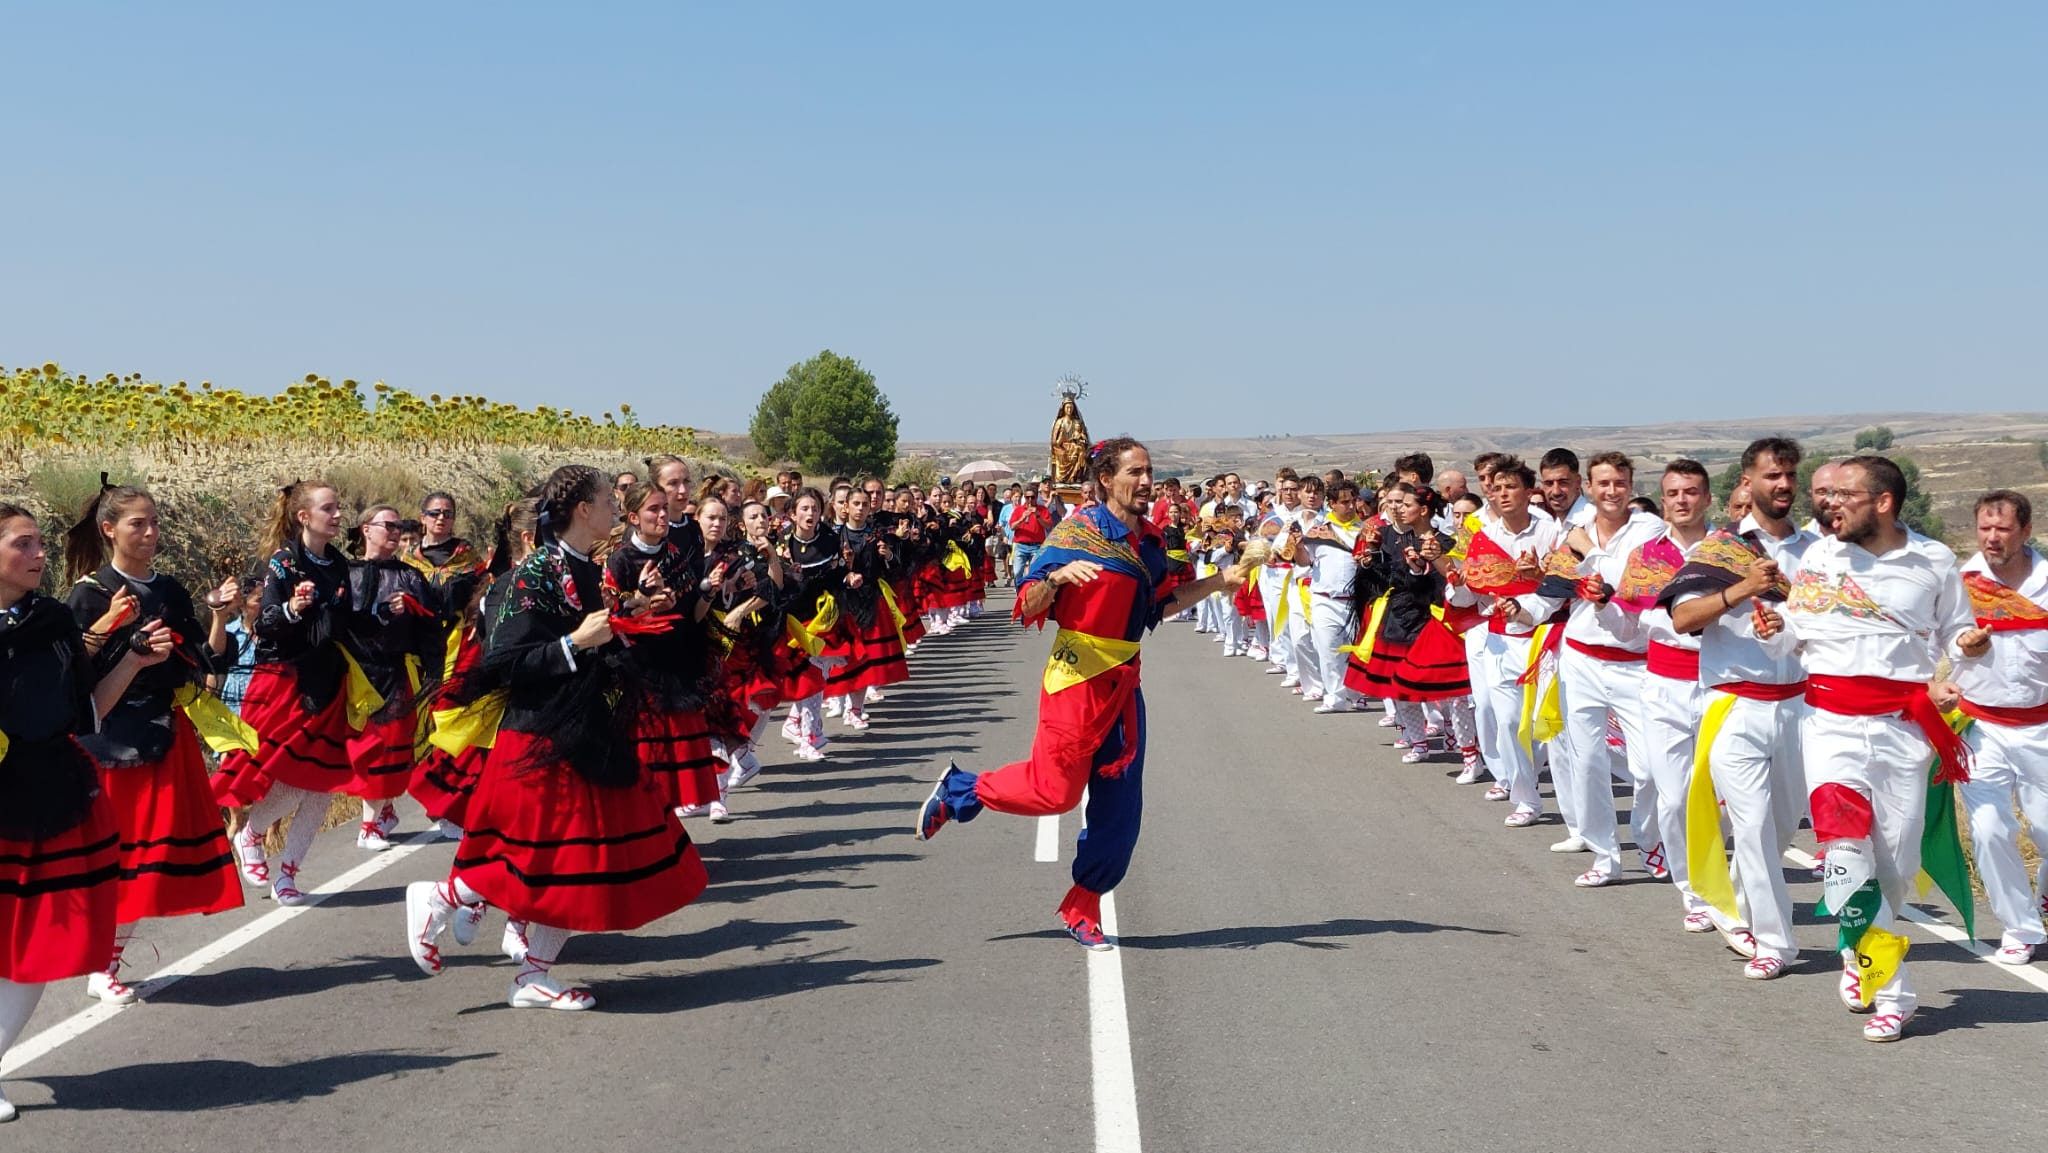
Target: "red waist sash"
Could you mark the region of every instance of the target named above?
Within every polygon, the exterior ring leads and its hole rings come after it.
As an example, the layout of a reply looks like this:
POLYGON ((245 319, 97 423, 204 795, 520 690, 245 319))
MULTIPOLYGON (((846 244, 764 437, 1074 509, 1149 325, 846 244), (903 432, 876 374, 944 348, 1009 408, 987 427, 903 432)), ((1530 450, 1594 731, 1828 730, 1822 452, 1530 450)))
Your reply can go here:
POLYGON ((1666 644, 1653 640, 1648 643, 1647 666, 1649 672, 1670 679, 1696 682, 1699 677, 1700 651, 1666 644))
POLYGON ((1781 684, 1748 681, 1731 682, 1714 686, 1715 690, 1746 699, 1765 701, 1782 701, 1805 695, 1808 683, 1803 681, 1781 684))
POLYGON ((2028 707, 2002 707, 1977 704, 1966 697, 1961 701, 1960 708, 1964 714, 1985 722, 2011 727, 2024 727, 2048 723, 2048 702, 2028 707))
POLYGON ((1646 653, 1616 647, 1586 643, 1567 637, 1564 642, 1570 648, 1586 656, 1608 663, 1629 663, 1646 661, 1646 653))
POLYGON ((1807 703, 1823 711, 1846 716, 1876 716, 1899 715, 1916 725, 1931 743, 1939 759, 1935 783, 1960 783, 1969 781, 1970 756, 1968 748, 1943 719, 1941 713, 1928 696, 1925 684, 1868 676, 1835 676, 1814 674, 1809 677, 1806 698, 1807 703))

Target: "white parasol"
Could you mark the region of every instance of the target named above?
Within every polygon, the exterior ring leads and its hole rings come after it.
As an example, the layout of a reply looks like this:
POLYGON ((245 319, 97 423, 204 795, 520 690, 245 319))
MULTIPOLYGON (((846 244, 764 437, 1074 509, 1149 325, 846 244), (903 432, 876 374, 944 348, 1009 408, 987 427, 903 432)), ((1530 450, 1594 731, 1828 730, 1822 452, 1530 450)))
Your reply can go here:
POLYGON ((992 482, 1011 479, 1016 476, 1015 470, 1000 461, 985 459, 971 462, 963 466, 954 473, 954 480, 959 483, 975 483, 992 482))

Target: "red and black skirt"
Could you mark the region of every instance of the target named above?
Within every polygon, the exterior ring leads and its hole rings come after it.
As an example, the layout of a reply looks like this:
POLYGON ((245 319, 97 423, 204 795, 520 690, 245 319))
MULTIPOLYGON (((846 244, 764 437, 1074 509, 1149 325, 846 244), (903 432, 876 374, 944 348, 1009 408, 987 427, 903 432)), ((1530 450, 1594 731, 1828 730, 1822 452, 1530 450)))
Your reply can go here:
POLYGON ((874 621, 864 626, 850 616, 842 616, 840 627, 844 639, 828 650, 828 655, 842 659, 826 672, 826 695, 847 695, 902 682, 910 677, 903 642, 886 603, 876 603, 874 621))
POLYGON ((781 680, 764 668, 753 646, 741 641, 727 656, 721 671, 719 686, 707 707, 707 720, 715 736, 730 749, 738 749, 749 741, 761 719, 774 710, 783 701, 781 680))
POLYGON ((0 838, 0 980, 24 984, 46 983, 104 970, 111 961, 117 916, 121 836, 111 804, 103 791, 93 802, 84 821, 62 833, 31 840, 0 838))
POLYGON ((119 874, 117 922, 126 925, 146 918, 222 912, 243 905, 242 887, 218 806, 208 782, 208 771, 195 730, 181 712, 173 715, 173 741, 164 759, 151 763, 107 769, 102 774, 103 789, 119 830, 119 874))
MULTIPOLYGON (((794 702, 825 692, 827 674, 823 668, 803 650, 791 647, 785 643, 777 646, 777 675, 782 699, 794 702)), ((821 653, 829 655, 832 647, 829 639, 821 653)))
POLYGON ((897 608, 904 618, 901 640, 905 646, 915 645, 925 636, 926 630, 922 617, 924 610, 917 593, 917 581, 913 577, 890 583, 897 600, 897 608))
POLYGON ((356 779, 349 758, 349 739, 356 735, 348 724, 345 692, 340 692, 318 712, 309 714, 302 704, 297 670, 288 663, 259 664, 253 671, 244 695, 241 716, 260 736, 258 757, 237 750, 227 753, 212 780, 213 793, 220 805, 250 806, 264 799, 276 781, 317 792, 350 792, 356 779))
POLYGON ((722 799, 716 780, 722 764, 712 751, 712 730, 702 709, 667 709, 651 698, 642 703, 633 729, 639 763, 673 805, 701 805, 722 799))
POLYGON ((473 746, 453 756, 438 747, 430 747, 429 752, 416 764, 406 791, 420 803, 430 819, 448 821, 458 827, 466 826, 470 799, 483 770, 489 750, 473 746))
POLYGON ((371 670, 372 682, 386 703, 366 721, 361 732, 351 732, 346 739, 346 747, 354 780, 346 787, 321 791, 343 792, 369 800, 389 800, 406 792, 414 773, 420 726, 416 697, 405 669, 401 666, 393 673, 389 670, 371 670))
POLYGON ((1354 653, 1347 662, 1345 686, 1364 695, 1399 701, 1438 701, 1469 695, 1472 691, 1464 641, 1441 621, 1431 617, 1413 641, 1395 641, 1382 634, 1374 643, 1369 660, 1362 665, 1354 653))
POLYGON ((1233 604, 1238 613, 1248 622, 1257 622, 1266 621, 1267 617, 1262 595, 1256 581, 1246 580, 1233 595, 1233 604))
POLYGON ((708 879, 696 848, 673 813, 670 799, 654 780, 644 775, 631 786, 594 786, 567 764, 548 760, 545 748, 533 734, 501 730, 470 804, 470 819, 453 865, 464 882, 512 917, 577 931, 595 932, 632 930, 681 909, 702 893, 708 879))

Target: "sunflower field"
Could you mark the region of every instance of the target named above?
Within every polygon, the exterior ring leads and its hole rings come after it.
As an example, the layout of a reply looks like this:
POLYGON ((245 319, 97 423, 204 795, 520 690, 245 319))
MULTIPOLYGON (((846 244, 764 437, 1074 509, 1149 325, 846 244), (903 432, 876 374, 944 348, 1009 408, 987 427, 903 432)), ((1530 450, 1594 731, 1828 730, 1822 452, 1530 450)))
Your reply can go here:
POLYGON ((315 373, 273 395, 215 388, 210 382, 162 384, 134 374, 93 379, 48 364, 0 370, 0 454, 18 458, 24 451, 63 446, 95 447, 142 444, 189 454, 276 448, 314 441, 334 447, 404 446, 413 449, 472 448, 505 444, 695 455, 698 437, 692 428, 641 425, 627 403, 597 419, 545 405, 528 409, 478 396, 418 395, 377 382, 365 388, 352 379, 335 383, 315 373))

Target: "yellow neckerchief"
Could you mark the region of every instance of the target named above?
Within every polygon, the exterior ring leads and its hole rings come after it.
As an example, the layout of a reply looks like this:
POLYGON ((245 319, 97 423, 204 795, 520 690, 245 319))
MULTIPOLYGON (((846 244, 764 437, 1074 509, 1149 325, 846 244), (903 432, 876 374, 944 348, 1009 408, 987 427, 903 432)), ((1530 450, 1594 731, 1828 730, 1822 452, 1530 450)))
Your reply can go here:
POLYGON ((216 696, 188 682, 174 690, 173 704, 183 712, 199 737, 216 753, 224 754, 238 749, 253 757, 259 754, 259 738, 257 732, 233 712, 216 696))

